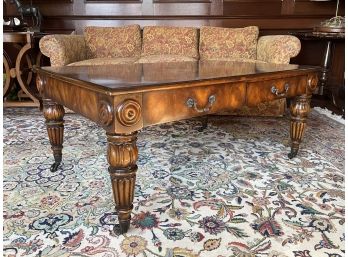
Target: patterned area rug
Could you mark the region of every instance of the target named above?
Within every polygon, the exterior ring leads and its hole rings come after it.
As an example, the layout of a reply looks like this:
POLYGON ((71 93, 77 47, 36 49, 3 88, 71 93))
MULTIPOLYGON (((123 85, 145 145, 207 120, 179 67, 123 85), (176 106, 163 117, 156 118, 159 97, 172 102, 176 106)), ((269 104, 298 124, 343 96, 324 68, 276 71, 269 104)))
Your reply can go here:
POLYGON ((211 256, 226 257, 234 256, 245 257, 335 257, 344 256, 344 213, 344 126, 314 110, 310 115, 304 142, 297 158, 287 159, 289 118, 211 117, 207 130, 199 133, 200 121, 196 119, 145 128, 139 135, 138 143, 140 156, 132 223, 127 235, 116 235, 111 228, 118 222, 114 210, 105 154, 106 150, 106 138, 104 132, 94 124, 76 114, 67 114, 62 167, 55 173, 50 173, 49 168, 53 159, 45 130, 43 116, 36 110, 21 110, 5 109, 4 115, 4 256, 43 256, 47 257, 76 256, 142 256, 181 257, 211 256))

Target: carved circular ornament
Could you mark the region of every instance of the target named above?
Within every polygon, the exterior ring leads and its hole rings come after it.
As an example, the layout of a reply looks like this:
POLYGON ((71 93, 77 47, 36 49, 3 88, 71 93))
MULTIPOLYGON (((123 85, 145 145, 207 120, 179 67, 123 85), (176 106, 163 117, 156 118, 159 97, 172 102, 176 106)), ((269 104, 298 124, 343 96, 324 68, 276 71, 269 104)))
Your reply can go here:
POLYGON ((99 110, 99 119, 100 123, 104 126, 108 126, 112 123, 113 117, 112 113, 112 109, 109 103, 103 101, 100 103, 99 110))
POLYGON ((140 104, 137 101, 130 99, 124 101, 118 106, 117 111, 117 118, 120 123, 125 126, 131 126, 135 124, 140 120, 141 114, 141 108, 140 104))
POLYGON ((314 75, 313 75, 309 77, 308 80, 308 88, 312 91, 314 91, 316 89, 318 82, 318 76, 314 75))
POLYGON ((43 81, 39 75, 37 75, 36 80, 36 85, 38 90, 40 94, 42 94, 43 88, 43 83, 44 85, 43 81))

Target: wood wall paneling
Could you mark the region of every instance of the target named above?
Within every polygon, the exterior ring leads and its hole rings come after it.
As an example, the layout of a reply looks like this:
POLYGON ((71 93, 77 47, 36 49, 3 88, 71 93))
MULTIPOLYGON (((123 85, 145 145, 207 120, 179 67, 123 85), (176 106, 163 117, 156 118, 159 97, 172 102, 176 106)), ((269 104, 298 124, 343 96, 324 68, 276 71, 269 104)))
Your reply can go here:
MULTIPOLYGON (((155 25, 194 26, 199 27, 203 25, 230 27, 241 27, 253 25, 260 26, 260 35, 281 34, 286 34, 292 31, 310 30, 321 22, 335 15, 336 1, 284 0, 33 0, 33 4, 38 6, 44 17, 42 31, 50 33, 69 33, 75 30, 77 34, 82 34, 85 26, 117 26, 136 23, 142 26, 155 25)), ((300 55, 292 61, 304 64, 320 64, 323 51, 323 45, 314 41, 304 42, 300 55)), ((344 83, 344 59, 335 56, 333 63, 334 72, 328 80, 333 83, 344 83)), ((8 1, 4 6, 4 18, 18 16, 15 6, 8 1)), ((344 51, 344 44, 335 46, 334 52, 343 56, 344 51)), ((345 1, 340 1, 339 15, 344 16, 344 9, 345 1)), ((23 0, 24 3, 30 3, 31 0, 23 0)))
MULTIPOLYGON (((138 23, 143 26, 163 24, 170 25, 190 26, 211 25, 230 27, 241 27, 251 25, 259 26, 262 33, 267 34, 274 34, 275 31, 302 30, 310 29, 326 19, 332 17, 336 6, 336 1, 320 2, 305 0, 194 0, 74 0, 33 0, 34 4, 38 5, 44 17, 43 28, 47 33, 61 29, 63 31, 76 30, 78 34, 83 32, 83 27, 92 25, 101 26, 114 26, 133 23, 138 23)), ((6 4, 4 17, 18 15, 13 4, 6 4)), ((344 15, 344 1, 341 0, 340 13, 344 15)), ((27 4, 31 0, 24 0, 27 4)))
POLYGON ((171 15, 202 15, 207 16, 205 15, 210 15, 210 7, 211 3, 210 1, 192 2, 178 2, 180 1, 174 2, 170 2, 162 0, 157 0, 159 1, 154 2, 154 15, 166 15, 164 16, 171 15))
POLYGON ((88 15, 90 14, 100 16, 101 16, 124 15, 126 15, 125 14, 130 16, 135 15, 142 15, 142 4, 141 2, 135 3, 136 2, 128 3, 111 3, 105 2, 101 3, 93 2, 89 2, 84 5, 80 5, 78 6, 78 10, 79 11, 74 14, 81 15, 88 15))
POLYGON ((118 3, 125 4, 138 3, 142 3, 142 0, 85 0, 85 3, 111 3, 109 2, 118 3))
POLYGON ((246 1, 238 0, 226 0, 224 1, 223 10, 223 14, 226 15, 257 15, 265 17, 266 16, 271 15, 269 16, 279 15, 281 14, 282 2, 281 0, 244 0, 246 1))
POLYGON ((344 42, 340 42, 335 44, 334 43, 333 56, 331 63, 331 72, 329 76, 329 79, 328 84, 336 87, 339 86, 344 86, 344 82, 345 80, 344 76, 345 72, 345 46, 344 42))
MULTIPOLYGON (((60 2, 58 3, 73 3, 73 0, 22 0, 21 2, 24 4, 30 4, 32 3, 33 5, 38 4, 56 3, 60 2)), ((75 0, 78 1, 80 0, 75 0)))
MULTIPOLYGON (((296 5, 295 3, 293 13, 296 15, 327 15, 331 17, 335 16, 336 10, 336 1, 320 1, 300 0, 296 0, 296 5)), ((339 15, 345 16, 344 15, 344 11, 345 1, 340 1, 338 16, 339 15)))

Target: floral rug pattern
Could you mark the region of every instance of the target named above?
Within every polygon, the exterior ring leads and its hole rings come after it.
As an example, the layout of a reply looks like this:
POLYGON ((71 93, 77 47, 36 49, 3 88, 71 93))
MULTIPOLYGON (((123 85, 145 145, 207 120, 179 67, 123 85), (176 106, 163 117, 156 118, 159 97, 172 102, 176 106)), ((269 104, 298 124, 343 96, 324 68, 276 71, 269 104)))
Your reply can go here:
POLYGON ((25 109, 21 110, 4 109, 4 256, 43 256, 47 257, 74 256, 133 256, 184 257, 212 256, 225 257, 235 256, 244 257, 337 257, 344 256, 345 224, 344 185, 344 126, 314 111, 310 115, 304 141, 297 157, 291 160, 286 157, 289 150, 289 117, 277 118, 210 117, 208 128, 200 132, 201 121, 196 119, 149 127, 142 130, 138 138, 139 155, 137 180, 131 228, 126 235, 114 234, 113 225, 118 223, 113 203, 106 159, 106 138, 103 130, 79 115, 65 114, 65 139, 63 153, 63 164, 55 174, 48 169, 53 161, 42 115, 36 110, 25 109))

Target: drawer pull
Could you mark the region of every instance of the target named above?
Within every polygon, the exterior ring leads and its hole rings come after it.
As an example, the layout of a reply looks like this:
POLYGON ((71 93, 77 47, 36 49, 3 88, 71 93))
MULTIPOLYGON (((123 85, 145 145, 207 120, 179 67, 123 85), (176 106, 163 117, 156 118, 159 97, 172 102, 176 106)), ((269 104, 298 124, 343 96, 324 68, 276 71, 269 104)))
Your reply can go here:
POLYGON ((286 92, 287 93, 289 88, 289 84, 287 82, 284 87, 284 92, 280 93, 276 87, 274 86, 272 86, 271 91, 274 94, 278 97, 282 97, 286 96, 286 92))
POLYGON ((210 95, 208 99, 208 103, 207 106, 202 109, 198 108, 197 105, 197 101, 192 98, 188 98, 188 100, 186 102, 187 107, 192 108, 194 108, 197 112, 201 113, 205 112, 209 112, 212 106, 216 100, 216 96, 214 95, 210 95))

